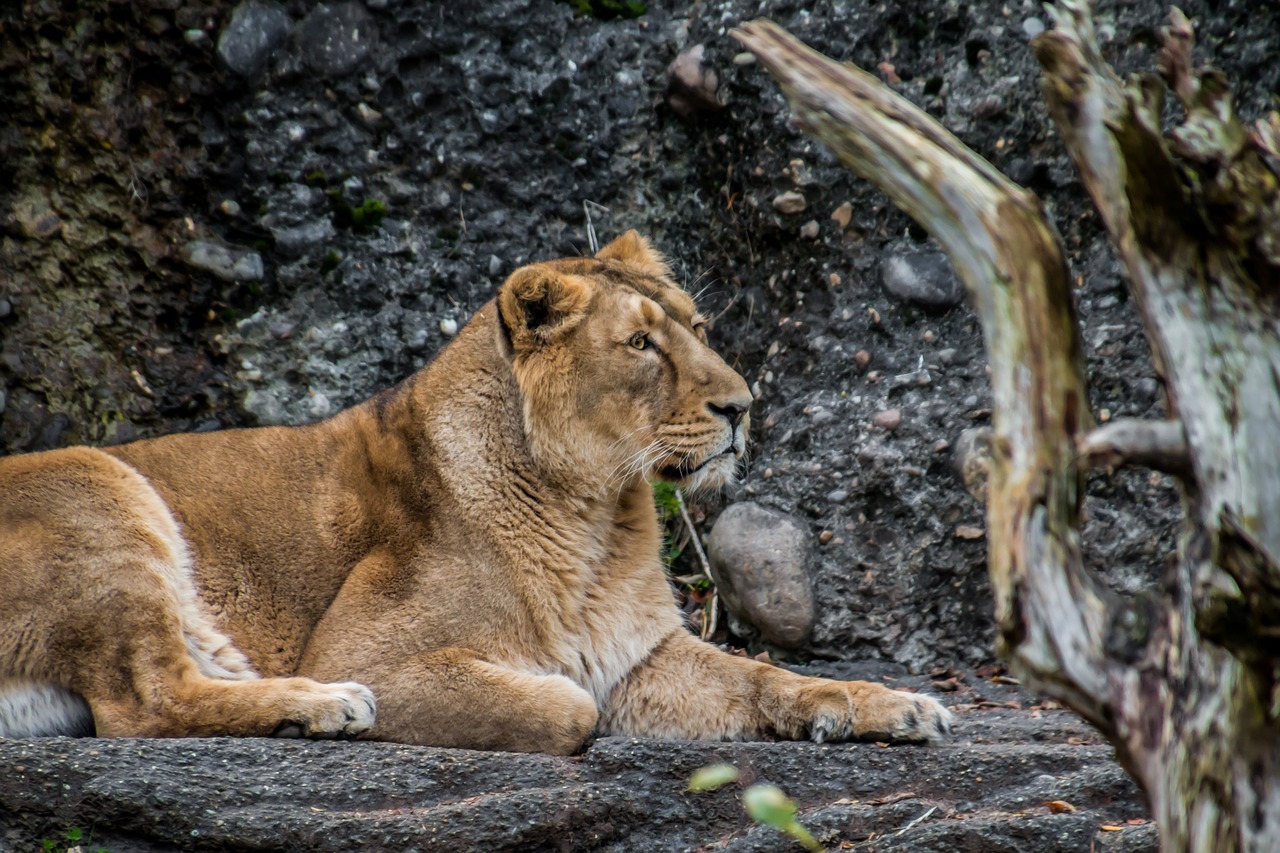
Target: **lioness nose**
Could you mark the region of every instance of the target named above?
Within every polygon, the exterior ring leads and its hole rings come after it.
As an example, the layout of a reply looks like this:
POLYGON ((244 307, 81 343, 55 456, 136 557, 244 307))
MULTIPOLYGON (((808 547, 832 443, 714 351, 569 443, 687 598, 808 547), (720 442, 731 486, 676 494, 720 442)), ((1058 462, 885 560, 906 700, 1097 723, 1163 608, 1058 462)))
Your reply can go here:
POLYGON ((707 407, 714 414, 725 417, 734 429, 738 426, 747 410, 748 406, 732 401, 719 403, 708 402, 707 407))

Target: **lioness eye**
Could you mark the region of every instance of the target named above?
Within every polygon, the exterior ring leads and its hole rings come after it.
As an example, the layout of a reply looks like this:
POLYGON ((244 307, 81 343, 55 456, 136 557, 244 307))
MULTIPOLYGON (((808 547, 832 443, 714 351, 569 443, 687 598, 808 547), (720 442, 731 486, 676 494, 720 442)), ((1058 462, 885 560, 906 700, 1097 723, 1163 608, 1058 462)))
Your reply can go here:
POLYGON ((638 350, 646 349, 650 344, 648 337, 644 332, 636 332, 629 340, 629 345, 638 350))

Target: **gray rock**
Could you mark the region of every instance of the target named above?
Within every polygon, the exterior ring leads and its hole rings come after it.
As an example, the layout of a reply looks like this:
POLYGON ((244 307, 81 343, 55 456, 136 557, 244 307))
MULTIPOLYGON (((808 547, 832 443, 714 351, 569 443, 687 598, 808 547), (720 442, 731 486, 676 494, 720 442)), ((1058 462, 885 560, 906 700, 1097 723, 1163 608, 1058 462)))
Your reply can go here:
POLYGON ((251 1, 239 4, 235 9, 228 24, 218 39, 217 52, 220 59, 230 70, 245 77, 255 77, 265 70, 273 52, 287 40, 291 24, 288 13, 277 3, 251 1))
POLYGON ((337 77, 347 74, 368 56, 376 40, 375 26, 365 7, 354 2, 333 5, 321 4, 312 11, 298 28, 298 38, 304 62, 315 72, 328 77, 337 77))
POLYGON ((731 505, 719 517, 709 537, 707 552, 715 572, 719 592, 732 613, 756 629, 765 641, 784 648, 797 648, 808 639, 814 620, 813 600, 805 564, 807 537, 801 526, 786 516, 749 502, 731 505))
POLYGON ((963 287, 956 277, 950 261, 944 253, 933 252, 907 255, 894 255, 886 257, 881 266, 881 279, 886 291, 899 298, 932 309, 946 309, 961 303, 964 294, 963 287))
POLYGON ((211 274, 226 281, 235 282, 257 281, 262 279, 265 272, 263 260, 258 253, 244 248, 207 241, 197 241, 186 244, 183 249, 183 257, 189 266, 211 274))
POLYGON ((31 239, 46 240, 61 233, 63 223, 58 215, 53 209, 48 198, 41 193, 38 193, 15 204, 13 210, 14 216, 24 236, 31 239))
POLYGON ((336 230, 328 218, 303 223, 292 227, 272 229, 272 233, 276 243, 276 248, 282 253, 291 257, 298 257, 310 249, 320 244, 332 242, 336 236, 336 230))
MULTIPOLYGON (((478 752, 366 742, 344 743, 270 739, 0 739, 0 850, 39 850, 43 838, 61 839, 72 825, 93 833, 91 846, 121 853, 167 850, 347 851, 351 850, 486 851, 677 851, 712 847, 763 852, 787 849, 778 835, 747 820, 739 801, 745 781, 695 795, 685 791, 691 773, 707 764, 728 763, 742 769, 745 780, 774 782, 800 805, 799 818, 830 850, 866 837, 873 827, 890 827, 880 848, 926 853, 963 850, 1085 851, 1099 834, 1098 850, 1155 851, 1150 825, 1105 834, 1097 826, 1147 816, 1139 792, 1114 761, 1112 748, 1075 715, 1060 711, 975 710, 964 682, 960 692, 938 697, 948 704, 960 703, 954 740, 940 748, 884 748, 871 744, 750 743, 687 742, 605 737, 573 757, 478 752), (1046 774, 1053 776, 1053 793, 1079 810, 1073 815, 1051 815, 1043 806, 1046 774), (965 820, 943 819, 954 810, 967 812, 965 820), (932 818, 912 823, 932 806, 938 807, 932 818)), ((839 678, 878 679, 877 670, 825 663, 805 668, 807 674, 839 678)), ((1033 702, 1026 693, 968 676, 985 697, 1033 702)), ((928 681, 898 672, 894 684, 928 690, 928 681)))

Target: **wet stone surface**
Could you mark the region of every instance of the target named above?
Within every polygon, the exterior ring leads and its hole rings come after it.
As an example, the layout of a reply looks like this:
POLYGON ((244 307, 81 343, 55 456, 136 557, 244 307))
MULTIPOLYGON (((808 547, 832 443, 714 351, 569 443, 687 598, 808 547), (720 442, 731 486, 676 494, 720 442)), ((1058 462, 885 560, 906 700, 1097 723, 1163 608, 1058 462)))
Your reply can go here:
MULTIPOLYGON (((851 744, 673 742, 602 737, 574 758, 420 748, 388 744, 235 739, 143 740, 45 739, 0 742, 0 763, 12 770, 0 777, 0 848, 29 849, 43 838, 62 838, 67 826, 93 827, 92 843, 119 853, 166 850, 291 850, 414 849, 424 851, 598 851, 780 850, 788 843, 772 829, 752 825, 739 800, 745 785, 763 781, 780 786, 799 805, 799 818, 828 849, 943 851, 1156 851, 1155 835, 1136 790, 1093 731, 1071 714, 1037 702, 1015 687, 991 682, 976 673, 950 672, 942 699, 958 713, 953 741, 942 748, 851 744), (711 793, 687 793, 689 775, 713 762, 738 766, 741 780, 711 793)), ((831 666, 812 668, 812 674, 872 678, 899 687, 933 689, 926 679, 908 677, 899 668, 831 666)))

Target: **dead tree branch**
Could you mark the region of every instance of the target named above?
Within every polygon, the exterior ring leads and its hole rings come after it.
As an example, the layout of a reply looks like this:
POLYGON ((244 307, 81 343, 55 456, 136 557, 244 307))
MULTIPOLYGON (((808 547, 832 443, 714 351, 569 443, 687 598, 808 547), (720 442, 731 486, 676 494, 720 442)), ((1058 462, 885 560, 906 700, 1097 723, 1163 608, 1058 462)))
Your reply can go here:
POLYGON ((1037 690, 1061 700, 1099 726, 1149 794, 1167 850, 1280 850, 1280 431, 1280 116, 1247 128, 1236 118, 1222 75, 1191 68, 1191 24, 1175 9, 1162 35, 1161 70, 1187 117, 1167 138, 1159 131, 1164 84, 1152 74, 1122 83, 1101 59, 1086 0, 1062 0, 1054 15, 1058 27, 1035 41, 1046 100, 1129 275, 1174 420, 1166 425, 1119 424, 1093 433, 1082 373, 1081 347, 1058 237, 1035 197, 1013 184, 915 107, 862 71, 826 60, 768 22, 752 22, 735 34, 780 82, 800 125, 825 143, 854 171, 877 184, 946 246, 982 321, 992 371, 994 435, 988 505, 989 557, 1001 649, 1037 690), (1081 476, 1087 466, 1101 460, 1148 463, 1180 474, 1186 483, 1188 515, 1178 557, 1158 595, 1116 598, 1083 568, 1079 551, 1081 476))
POLYGON ((1127 465, 1149 468, 1183 477, 1191 475, 1191 462, 1181 422, 1172 420, 1158 421, 1131 419, 1121 419, 1098 427, 1080 437, 1078 447, 1082 468, 1117 468, 1127 465))
POLYGON ((1108 626, 1113 620, 1111 596, 1081 565, 1078 534, 1081 479, 1073 460, 1076 437, 1092 426, 1083 377, 1080 338, 1070 295, 1070 282, 1057 234, 1036 199, 962 144, 932 118, 861 70, 825 59, 768 21, 755 21, 734 33, 779 81, 801 126, 828 145, 848 168, 879 185, 944 245, 981 318, 992 372, 994 437, 988 496, 989 567, 996 595, 996 617, 1002 645, 1032 681, 1106 729, 1115 714, 1108 697, 1112 666, 1105 651, 1108 626))

